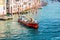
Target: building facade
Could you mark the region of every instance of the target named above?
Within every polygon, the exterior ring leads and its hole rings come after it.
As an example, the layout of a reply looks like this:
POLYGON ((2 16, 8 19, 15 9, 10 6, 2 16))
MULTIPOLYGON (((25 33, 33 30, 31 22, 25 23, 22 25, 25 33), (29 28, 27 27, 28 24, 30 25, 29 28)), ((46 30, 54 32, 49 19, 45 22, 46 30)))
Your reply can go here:
MULTIPOLYGON (((39 4, 40 4, 40 0, 5 0, 0 0, 0 5, 2 4, 3 7, 2 8, 0 11, 0 15, 1 13, 2 15, 8 13, 15 13, 20 12, 31 9, 38 8, 39 4), (2 1, 4 2, 1 3, 1 1, 2 1), (4 11, 1 11, 2 10, 4 11)), ((1 6, 0 7, 1 9, 1 6)))
POLYGON ((0 0, 0 15, 2 15, 6 14, 6 0, 0 0))

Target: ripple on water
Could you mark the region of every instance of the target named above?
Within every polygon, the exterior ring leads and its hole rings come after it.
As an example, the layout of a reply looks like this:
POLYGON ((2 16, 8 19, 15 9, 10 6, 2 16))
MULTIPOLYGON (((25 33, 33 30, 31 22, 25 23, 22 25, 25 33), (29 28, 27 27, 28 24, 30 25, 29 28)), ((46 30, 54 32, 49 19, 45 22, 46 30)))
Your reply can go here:
POLYGON ((60 37, 54 37, 52 38, 50 39, 52 40, 60 40, 60 37))
POLYGON ((0 33, 5 33, 5 34, 0 34, 1 37, 0 37, 0 39, 3 39, 4 40, 6 38, 6 40, 60 40, 60 15, 59 15, 60 11, 57 11, 57 10, 60 10, 59 8, 60 6, 57 4, 57 5, 53 4, 52 5, 48 5, 44 7, 43 9, 38 12, 39 14, 38 14, 38 18, 37 19, 39 20, 39 28, 38 29, 31 29, 31 28, 27 28, 28 27, 22 26, 22 25, 18 24, 18 22, 14 20, 14 21, 6 21, 6 22, 4 22, 2 21, 0 22, 0 26, 5 26, 0 28, 0 31, 1 31, 0 33), (40 11, 42 14, 40 14, 40 11), (46 11, 47 9, 48 11, 46 11), (45 14, 43 15, 43 13, 45 14), (45 18, 47 18, 46 20, 45 18), (53 18, 55 18, 54 20, 53 18), (3 29, 1 29, 1 28, 3 28, 3 29), (52 8, 52 7, 54 7, 52 8), (51 12, 49 13, 49 12, 51 12), (55 14, 55 13, 57 13, 55 14), (44 17, 46 17, 44 18, 44 17), (52 17, 54 17, 52 18, 52 17), (7 29, 5 30, 5 29, 7 29), (57 6, 58 6, 58 7, 57 6), (57 7, 57 8, 56 8, 57 7), (51 9, 52 9, 52 10, 51 9), (55 10, 55 11, 54 10, 55 10), (42 12, 41 12, 42 11, 42 12), (56 12, 55 11, 56 11, 56 12), (40 16, 41 15, 41 16, 40 16), (56 17, 57 16, 57 17, 56 17), (56 18, 55 17, 56 17, 56 18), (39 18, 39 19, 38 18, 39 18), (5 28, 6 27, 6 28, 5 28), (1 31, 2 30, 2 31, 1 31), (5 31, 5 32, 4 32, 5 31))

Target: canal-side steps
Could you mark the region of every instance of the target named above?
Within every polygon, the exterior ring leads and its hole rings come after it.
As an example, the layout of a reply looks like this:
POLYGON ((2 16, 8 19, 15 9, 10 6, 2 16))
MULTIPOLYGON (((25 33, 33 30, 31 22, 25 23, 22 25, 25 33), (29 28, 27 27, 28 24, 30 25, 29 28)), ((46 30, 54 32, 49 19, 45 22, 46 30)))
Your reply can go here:
POLYGON ((11 16, 0 16, 0 20, 5 21, 6 20, 10 20, 14 18, 11 16))

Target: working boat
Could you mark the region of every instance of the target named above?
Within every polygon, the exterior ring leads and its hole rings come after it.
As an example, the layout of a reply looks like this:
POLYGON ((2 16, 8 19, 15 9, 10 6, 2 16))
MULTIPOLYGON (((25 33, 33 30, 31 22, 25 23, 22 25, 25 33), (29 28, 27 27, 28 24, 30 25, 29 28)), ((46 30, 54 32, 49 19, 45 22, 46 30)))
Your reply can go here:
MULTIPOLYGON (((18 15, 19 17, 18 22, 28 27, 34 28, 37 29, 38 28, 38 24, 37 20, 33 20, 36 18, 33 18, 36 17, 35 12, 37 15, 37 10, 40 4, 40 0, 32 0, 34 1, 29 0, 27 1, 22 2, 23 4, 21 7, 19 4, 18 9, 18 15), (31 16, 35 16, 33 17, 31 16), (30 2, 29 3, 29 1, 30 1, 30 2), (27 6, 27 4, 28 4, 28 5, 27 6), (19 16, 19 14, 20 14, 20 15, 19 16)), ((21 4, 21 3, 20 2, 20 4, 21 4)), ((40 5, 40 7, 41 7, 41 6, 40 5)))
POLYGON ((28 27, 30 27, 36 29, 38 28, 38 25, 37 20, 32 21, 32 19, 30 20, 26 20, 28 19, 24 16, 21 16, 18 20, 18 22, 28 27))

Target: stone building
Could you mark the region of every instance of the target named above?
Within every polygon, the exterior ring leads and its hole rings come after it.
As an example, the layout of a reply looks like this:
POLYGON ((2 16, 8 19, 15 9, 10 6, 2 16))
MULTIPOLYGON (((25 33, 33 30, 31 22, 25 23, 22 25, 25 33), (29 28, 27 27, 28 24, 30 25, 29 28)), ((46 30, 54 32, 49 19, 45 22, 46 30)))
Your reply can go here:
POLYGON ((6 0, 0 0, 0 15, 2 15, 6 14, 6 0))
POLYGON ((1 15, 9 13, 14 13, 21 12, 26 10, 38 8, 40 3, 40 0, 0 0, 0 15, 1 15))

